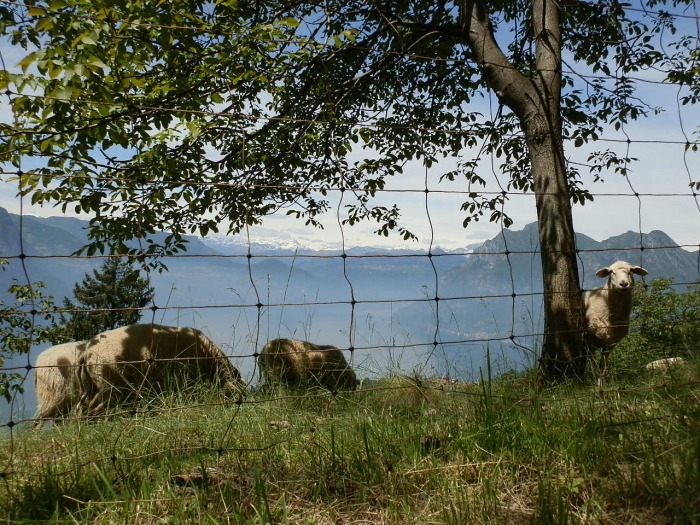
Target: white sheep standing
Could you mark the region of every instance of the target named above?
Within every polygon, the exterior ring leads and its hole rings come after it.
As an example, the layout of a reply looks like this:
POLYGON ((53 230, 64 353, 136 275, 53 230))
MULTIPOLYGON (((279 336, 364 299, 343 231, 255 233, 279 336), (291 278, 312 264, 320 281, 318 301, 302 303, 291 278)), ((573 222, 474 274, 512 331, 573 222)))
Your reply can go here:
POLYGON ((137 324, 103 332, 88 341, 78 361, 78 381, 80 390, 79 411, 85 409, 92 413, 98 413, 108 405, 121 403, 134 394, 140 395, 145 388, 159 393, 169 383, 176 386, 179 381, 202 379, 217 383, 229 394, 240 395, 245 394, 246 385, 241 379, 240 373, 221 350, 199 330, 193 328, 173 327, 150 324, 137 324))
POLYGON ((305 388, 311 386, 320 386, 329 390, 355 390, 357 386, 357 376, 346 360, 341 350, 331 345, 319 345, 305 341, 284 338, 271 341, 264 346, 258 358, 258 364, 260 368, 260 375, 265 377, 265 385, 283 384, 293 388, 305 388))
POLYGON ((75 379, 75 373, 80 353, 85 346, 85 341, 78 341, 53 346, 45 350, 38 355, 34 366, 34 385, 37 402, 36 419, 56 418, 68 414, 80 397, 77 383, 75 379))
POLYGON ((587 342, 589 347, 602 350, 598 383, 602 386, 602 378, 607 368, 607 357, 616 344, 620 342, 628 333, 632 306, 632 292, 634 285, 634 274, 644 276, 648 274, 647 270, 624 261, 618 261, 607 267, 599 270, 595 274, 600 278, 608 277, 606 283, 602 286, 586 292, 582 295, 587 342))

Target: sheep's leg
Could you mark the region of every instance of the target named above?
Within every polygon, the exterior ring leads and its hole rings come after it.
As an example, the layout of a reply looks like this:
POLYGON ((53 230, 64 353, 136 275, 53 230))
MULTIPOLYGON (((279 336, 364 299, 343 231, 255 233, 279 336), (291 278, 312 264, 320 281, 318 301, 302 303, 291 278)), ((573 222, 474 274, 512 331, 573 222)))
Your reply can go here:
POLYGON ((98 396, 92 400, 90 404, 91 409, 91 413, 94 415, 98 414, 104 409, 106 404, 104 400, 101 399, 101 396, 98 396), (97 400, 100 403, 95 406, 93 406, 96 402, 97 400))
MULTIPOLYGON (((87 369, 87 364, 81 363, 75 375, 77 382, 80 395, 78 402, 77 407, 88 406, 87 400, 92 396, 94 389, 94 384, 90 375, 87 369)), ((77 411, 82 413, 82 410, 77 411)))
POLYGON ((34 417, 35 421, 34 422, 34 427, 41 428, 46 421, 44 420, 51 415, 56 413, 55 407, 51 410, 46 407, 43 403, 42 406, 39 406, 36 411, 34 417))
POLYGON ((104 408, 105 404, 103 389, 97 386, 94 379, 91 374, 90 365, 85 363, 81 363, 78 370, 77 377, 79 388, 81 394, 77 405, 76 416, 88 415, 89 416, 97 413, 104 408))
POLYGON ((84 392, 80 397, 74 408, 73 413, 74 417, 81 418, 86 415, 90 412, 90 408, 94 400, 89 394, 88 392, 84 392))
POLYGON ((91 396, 89 392, 83 392, 78 402, 75 406, 73 412, 75 416, 79 418, 84 415, 89 416, 99 412, 99 410, 103 408, 104 404, 101 393, 99 392, 91 396))
POLYGON ((34 427, 38 429, 43 427, 48 420, 52 421, 54 425, 63 418, 58 417, 59 415, 63 415, 64 411, 58 408, 61 403, 56 403, 53 407, 49 408, 45 407, 38 409, 34 417, 34 427))
POLYGON ((104 402, 101 394, 99 392, 90 398, 86 393, 81 396, 81 399, 75 408, 74 416, 79 417, 85 416, 89 419, 100 411, 104 406, 104 402))

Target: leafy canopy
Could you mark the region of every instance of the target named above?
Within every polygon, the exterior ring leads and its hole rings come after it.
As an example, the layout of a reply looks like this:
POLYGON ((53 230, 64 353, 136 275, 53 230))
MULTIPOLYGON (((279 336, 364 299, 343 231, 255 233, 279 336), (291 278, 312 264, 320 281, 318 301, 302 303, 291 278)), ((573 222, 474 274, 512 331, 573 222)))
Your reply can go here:
MULTIPOLYGON (((485 195, 479 192, 485 183, 478 164, 485 156, 494 155, 511 191, 530 191, 532 179, 523 135, 513 114, 504 105, 486 109, 488 86, 468 44, 461 14, 473 2, 436 2, 420 0, 385 3, 353 0, 313 2, 175 0, 165 3, 116 0, 50 0, 26 4, 7 2, 0 4, 0 34, 25 51, 20 73, 0 72, 0 88, 8 91, 16 121, 0 129, 0 160, 20 173, 20 189, 36 203, 54 203, 92 215, 91 253, 111 245, 120 253, 134 252, 124 242, 160 230, 173 232, 165 246, 145 245, 141 252, 160 253, 183 249, 181 234, 215 232, 223 222, 234 233, 281 209, 317 227, 320 214, 329 208, 329 192, 342 192, 346 225, 369 219, 377 223, 377 234, 386 235, 393 229, 408 240, 414 235, 401 226, 399 207, 373 204, 372 198, 416 158, 431 166, 447 156, 456 161, 441 179, 466 181, 470 190, 462 206, 465 226, 483 216, 511 223, 501 210, 507 194, 485 195)), ((566 145, 581 146, 600 137, 607 126, 617 127, 657 109, 636 97, 636 75, 651 69, 663 71, 668 81, 691 86, 684 102, 695 103, 698 97, 697 34, 678 31, 680 21, 667 10, 682 10, 687 1, 591 2, 568 0, 561 2, 564 85, 561 110, 566 145)), ((536 75, 530 2, 493 0, 475 3, 489 10, 492 28, 508 60, 525 76, 536 75)), ((610 168, 625 173, 626 161, 603 149, 590 157, 597 178, 610 168)), ((571 199, 582 204, 592 199, 575 167, 568 172, 571 199)))

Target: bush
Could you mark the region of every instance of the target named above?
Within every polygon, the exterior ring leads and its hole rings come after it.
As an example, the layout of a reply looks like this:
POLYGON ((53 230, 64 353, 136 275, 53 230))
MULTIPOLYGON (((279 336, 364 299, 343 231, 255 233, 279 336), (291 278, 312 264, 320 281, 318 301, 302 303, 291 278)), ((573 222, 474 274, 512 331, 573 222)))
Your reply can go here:
MULTIPOLYGON (((8 290, 15 298, 15 304, 7 306, 0 300, 0 368, 15 356, 28 354, 32 347, 48 341, 54 344, 61 341, 61 330, 56 324, 52 312, 55 308, 52 296, 44 297, 42 291, 45 287, 44 283, 38 281, 32 286, 21 284, 16 280, 12 284, 8 290)), ((10 402, 15 392, 23 393, 24 374, 17 371, 2 371, 0 375, 0 395, 10 402)))
POLYGON ((655 279, 645 288, 635 292, 631 317, 630 333, 620 344, 618 349, 611 356, 611 364, 618 370, 639 370, 652 360, 668 357, 685 356, 700 351, 700 281, 688 287, 687 291, 681 292, 676 291, 671 279, 655 279))

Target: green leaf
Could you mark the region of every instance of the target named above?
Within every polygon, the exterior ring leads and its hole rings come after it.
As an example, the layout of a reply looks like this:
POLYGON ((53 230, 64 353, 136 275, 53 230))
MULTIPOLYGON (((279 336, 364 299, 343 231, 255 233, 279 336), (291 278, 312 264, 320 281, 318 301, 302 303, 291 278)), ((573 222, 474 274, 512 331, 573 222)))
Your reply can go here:
POLYGON ((28 68, 34 63, 37 58, 38 54, 37 52, 33 52, 23 58, 17 65, 21 67, 24 74, 26 74, 28 68))
POLYGON ((29 6, 27 10, 27 14, 32 17, 46 16, 46 11, 44 8, 37 6, 29 6))

